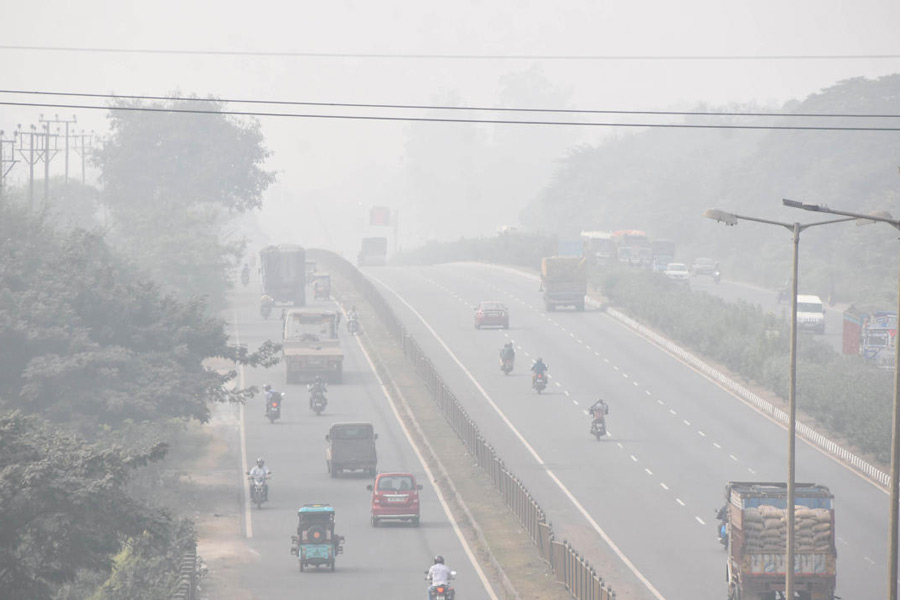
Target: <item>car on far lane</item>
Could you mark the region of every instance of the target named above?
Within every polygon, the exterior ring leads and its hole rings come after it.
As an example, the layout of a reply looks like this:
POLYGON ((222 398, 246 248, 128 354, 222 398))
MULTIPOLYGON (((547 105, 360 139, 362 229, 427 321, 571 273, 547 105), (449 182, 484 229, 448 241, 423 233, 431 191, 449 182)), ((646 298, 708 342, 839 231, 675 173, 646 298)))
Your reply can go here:
POLYGON ((664 273, 667 278, 678 283, 689 283, 690 273, 686 265, 682 263, 669 263, 664 273))
POLYGON ((494 301, 483 301, 476 307, 474 307, 475 312, 474 319, 474 325, 477 330, 483 327, 500 327, 504 329, 509 329, 509 317, 508 308, 502 302, 494 301))
POLYGON ((718 269, 718 265, 716 261, 710 258, 697 258, 691 266, 691 271, 693 275, 698 276, 703 275, 712 277, 718 269))

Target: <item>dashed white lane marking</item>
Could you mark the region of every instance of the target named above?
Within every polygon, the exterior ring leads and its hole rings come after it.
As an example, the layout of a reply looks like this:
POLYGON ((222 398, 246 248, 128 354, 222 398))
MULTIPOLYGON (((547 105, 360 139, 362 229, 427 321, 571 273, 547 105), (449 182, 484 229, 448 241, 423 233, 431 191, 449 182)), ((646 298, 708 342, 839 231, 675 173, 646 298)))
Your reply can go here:
POLYGON ((638 386, 639 384, 638 382, 633 380, 632 382, 634 386, 638 386))
POLYGON ((663 489, 668 490, 669 490, 669 488, 665 483, 661 482, 660 481, 660 485, 663 489))
MULTIPOLYGON (((600 356, 601 356, 599 352, 595 351, 594 354, 599 357, 600 356)), ((604 359, 604 360, 607 364, 609 362, 608 359, 604 359)))
POLYGON ((670 414, 675 415, 678 413, 673 409, 671 409, 669 410, 670 414))
POLYGON ((623 443, 617 442, 617 446, 620 448, 624 449, 623 445, 621 444, 623 443))
POLYGON ((718 449, 721 449, 721 447, 718 443, 714 442, 713 445, 715 447, 718 449))
POLYGON ((653 475, 652 471, 648 468, 644 468, 644 470, 647 474, 651 476, 653 475))
POLYGON ((691 422, 687 420, 683 420, 683 424, 687 426, 690 426, 691 424, 691 422))
POLYGON ((756 472, 751 468, 746 469, 751 473, 751 474, 756 475, 756 472))
POLYGON ((697 432, 701 437, 705 437, 706 435, 703 431, 699 430, 697 432))
POLYGON ((637 462, 638 459, 633 455, 630 455, 630 458, 633 460, 631 461, 637 462))
POLYGON ((628 374, 623 372, 622 374, 624 378, 628 378, 629 377, 628 374))
POLYGON ((680 498, 676 498, 676 502, 682 506, 685 506, 685 504, 680 498))
POLYGON ((841 543, 845 545, 850 545, 844 539, 838 536, 836 539, 841 543))
POLYGON ((699 516, 695 516, 695 519, 702 525, 706 525, 706 524, 699 516))
POLYGON ((866 556, 864 556, 863 559, 873 565, 877 564, 870 558, 866 556))
MULTIPOLYGON (((566 396, 570 396, 570 392, 568 390, 564 390, 564 392, 563 392, 566 396)), ((577 406, 578 402, 577 401, 573 401, 577 406)))
POLYGON ((734 461, 738 461, 737 457, 732 454, 729 454, 730 458, 734 461))
POLYGON ((586 344, 585 346, 587 350, 591 351, 592 349, 592 347, 591 346, 586 344))
POLYGON ((558 382, 554 382, 557 387, 561 387, 561 384, 558 382))
POLYGON ((617 366, 613 366, 613 367, 615 371, 619 371, 619 367, 617 366))
POLYGON ((657 399, 657 403, 660 405, 664 405, 664 401, 660 399, 657 399))
POLYGON ((652 396, 652 394, 650 390, 645 390, 645 394, 649 396, 652 396))

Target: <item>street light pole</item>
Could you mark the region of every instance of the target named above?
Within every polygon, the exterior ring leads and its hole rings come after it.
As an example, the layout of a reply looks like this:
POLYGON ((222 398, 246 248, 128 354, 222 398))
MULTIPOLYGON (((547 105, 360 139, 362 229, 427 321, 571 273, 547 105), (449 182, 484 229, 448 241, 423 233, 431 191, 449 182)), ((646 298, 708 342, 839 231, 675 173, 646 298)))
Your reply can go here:
POLYGON ((797 308, 800 232, 810 227, 852 220, 856 217, 848 217, 804 224, 796 222, 788 223, 730 213, 716 209, 709 209, 704 212, 703 216, 731 226, 736 225, 739 219, 784 227, 792 232, 792 282, 790 336, 789 383, 788 463, 786 513, 787 517, 786 530, 785 598, 790 600, 794 598, 794 577, 795 497, 796 415, 797 308))
MULTIPOLYGON (((900 451, 900 340, 895 335, 894 344, 894 380, 892 421, 890 480, 889 535, 889 557, 888 580, 889 600, 897 600, 898 558, 898 504, 900 504, 900 451)), ((845 216, 862 220, 858 224, 869 222, 886 222, 900 231, 900 221, 887 212, 879 212, 867 215, 831 209, 827 207, 783 199, 783 204, 788 207, 811 211, 845 216)), ((897 315, 900 320, 900 276, 898 276, 898 298, 897 315)))

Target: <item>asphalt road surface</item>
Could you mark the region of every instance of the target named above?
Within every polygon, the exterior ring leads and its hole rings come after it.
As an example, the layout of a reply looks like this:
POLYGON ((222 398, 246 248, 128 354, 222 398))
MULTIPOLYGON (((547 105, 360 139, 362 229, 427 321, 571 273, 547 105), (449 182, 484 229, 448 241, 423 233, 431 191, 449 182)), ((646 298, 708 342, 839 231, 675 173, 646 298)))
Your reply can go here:
MULTIPOLYGON (((251 369, 245 371, 243 385, 271 384, 275 390, 286 392, 281 419, 272 425, 264 416, 264 401, 261 396, 248 403, 243 412, 247 466, 252 466, 261 455, 273 472, 268 503, 260 509, 244 507, 245 529, 251 549, 260 559, 242 570, 242 582, 255 598, 273 600, 304 598, 425 598, 424 570, 431 566, 433 555, 443 554, 448 565, 459 573, 454 585, 459 600, 490 598, 447 517, 434 489, 390 407, 355 338, 341 332, 344 354, 344 383, 329 386, 327 410, 318 417, 308 407, 308 394, 304 385, 286 385, 283 364, 269 370, 251 369), (411 471, 424 486, 421 494, 421 526, 383 522, 373 529, 369 520, 370 493, 365 489, 372 479, 360 473, 347 473, 333 480, 326 470, 324 437, 333 422, 364 421, 373 422, 377 434, 378 470, 411 471), (289 554, 290 536, 296 533, 298 508, 307 503, 329 503, 336 509, 336 533, 345 536, 345 553, 337 557, 335 573, 323 567, 299 571, 297 559, 289 554)), ((258 314, 259 293, 255 283, 234 293, 232 334, 253 350, 266 339, 281 341, 280 307, 266 321, 258 314)), ((332 302, 318 301, 309 304, 337 308, 332 302)))
MULTIPOLYGON (((535 278, 508 269, 474 264, 452 264, 429 267, 375 268, 365 271, 376 282, 510 469, 520 477, 549 515, 555 529, 594 563, 609 539, 649 596, 672 600, 725 599, 725 553, 717 540, 715 510, 723 504, 725 481, 785 481, 787 468, 787 431, 609 317, 599 311, 545 313, 535 278), (510 306, 511 329, 475 330, 472 307, 482 300, 500 300, 510 306), (599 396, 610 404, 609 437, 598 443, 589 434, 588 406, 599 396), (542 396, 531 390, 528 369, 538 355, 550 366, 551 384, 542 396), (505 377, 498 367, 498 351, 508 339, 515 343, 518 361, 512 374, 505 377)), ((835 495, 838 566, 838 595, 847 598, 885 598, 888 498, 885 492, 802 441, 797 445, 797 481, 827 485, 835 495)))

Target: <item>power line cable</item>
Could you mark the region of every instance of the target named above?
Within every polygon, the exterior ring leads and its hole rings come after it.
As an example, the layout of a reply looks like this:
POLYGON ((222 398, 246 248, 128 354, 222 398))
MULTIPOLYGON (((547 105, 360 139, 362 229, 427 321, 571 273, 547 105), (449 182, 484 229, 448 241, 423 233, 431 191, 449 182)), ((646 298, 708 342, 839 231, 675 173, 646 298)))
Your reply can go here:
POLYGON ((406 59, 417 60, 424 59, 447 60, 537 60, 560 61, 713 61, 840 60, 900 60, 900 54, 858 54, 786 55, 599 55, 537 54, 533 55, 517 54, 453 54, 431 53, 359 53, 335 52, 266 51, 165 49, 52 46, 0 45, 0 50, 51 52, 104 53, 133 54, 231 56, 371 59, 406 59))
POLYGON ((412 122, 531 125, 554 126, 644 128, 766 130, 898 132, 900 127, 805 126, 777 125, 725 125, 705 124, 584 122, 482 119, 384 116, 371 115, 280 113, 268 112, 161 108, 150 107, 85 105, 46 103, 33 103, 0 101, 0 106, 8 106, 75 109, 192 114, 207 114, 237 116, 346 120, 412 122))
POLYGON ((0 94, 11 94, 89 98, 192 102, 219 102, 233 104, 265 104, 272 105, 383 109, 469 111, 512 112, 534 112, 572 114, 606 114, 672 116, 716 116, 801 118, 900 118, 900 114, 828 113, 777 113, 753 112, 678 111, 603 110, 593 109, 563 109, 463 106, 390 104, 293 101, 224 98, 198 98, 167 96, 110 94, 41 91, 33 90, 8 90, 0 89, 0 94))

